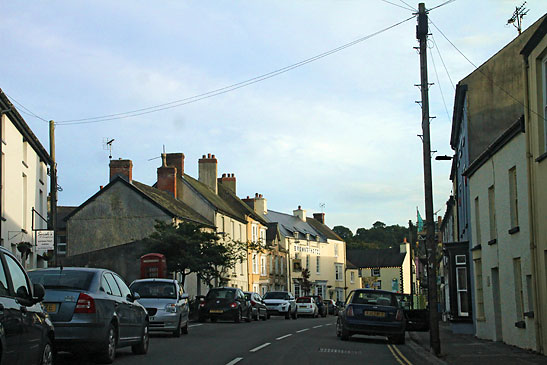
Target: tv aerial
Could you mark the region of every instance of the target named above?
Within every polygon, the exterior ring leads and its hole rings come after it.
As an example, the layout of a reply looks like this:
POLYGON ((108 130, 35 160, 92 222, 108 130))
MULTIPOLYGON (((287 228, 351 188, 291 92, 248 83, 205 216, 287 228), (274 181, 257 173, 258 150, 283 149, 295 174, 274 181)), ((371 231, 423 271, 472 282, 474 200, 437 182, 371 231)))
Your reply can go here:
POLYGON ((522 30, 522 18, 527 14, 529 10, 525 8, 526 0, 520 7, 516 7, 514 12, 511 18, 508 20, 506 25, 512 24, 518 31, 519 36, 520 35, 522 30))
POLYGON ((109 159, 112 159, 112 144, 115 140, 116 139, 111 139, 107 137, 106 137, 104 138, 103 139, 103 149, 109 151, 109 159))

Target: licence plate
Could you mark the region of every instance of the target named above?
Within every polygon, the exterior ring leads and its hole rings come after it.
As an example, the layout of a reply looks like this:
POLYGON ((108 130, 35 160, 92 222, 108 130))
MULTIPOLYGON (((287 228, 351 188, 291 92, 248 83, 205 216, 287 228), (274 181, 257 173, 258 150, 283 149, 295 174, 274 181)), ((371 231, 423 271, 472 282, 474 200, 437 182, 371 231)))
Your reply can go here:
POLYGON ((300 308, 307 308, 307 306, 305 305, 299 305, 300 308))
POLYGON ((366 316, 377 317, 385 317, 386 313, 385 312, 373 311, 364 311, 364 315, 366 316))
POLYGON ((223 310, 210 310, 210 313, 218 313, 216 314, 220 313, 223 313, 223 310))
POLYGON ((57 312, 57 303, 43 303, 43 305, 45 309, 48 313, 53 313, 57 312))

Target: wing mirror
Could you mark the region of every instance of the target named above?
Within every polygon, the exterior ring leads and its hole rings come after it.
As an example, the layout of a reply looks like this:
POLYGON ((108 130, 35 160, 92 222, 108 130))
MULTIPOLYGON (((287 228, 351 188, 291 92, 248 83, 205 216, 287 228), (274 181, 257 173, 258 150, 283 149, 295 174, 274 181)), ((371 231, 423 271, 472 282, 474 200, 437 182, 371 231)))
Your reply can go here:
POLYGON ((37 303, 42 301, 45 295, 45 290, 42 284, 33 284, 33 296, 32 300, 37 303))
POLYGON ((186 293, 183 293, 180 298, 181 299, 188 299, 189 297, 190 296, 186 293))

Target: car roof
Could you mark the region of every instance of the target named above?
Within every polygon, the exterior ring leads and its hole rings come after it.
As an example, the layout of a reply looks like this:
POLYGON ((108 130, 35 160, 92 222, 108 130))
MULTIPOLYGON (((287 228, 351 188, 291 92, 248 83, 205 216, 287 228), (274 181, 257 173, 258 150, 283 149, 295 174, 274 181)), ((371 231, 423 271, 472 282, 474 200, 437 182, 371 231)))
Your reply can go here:
POLYGON ((361 292, 378 293, 390 295, 396 295, 397 293, 389 291, 383 290, 372 289, 366 288, 362 288, 358 289, 354 289, 353 291, 357 292, 361 292))
POLYGON ((147 278, 145 279, 138 279, 134 280, 131 284, 139 282, 156 282, 173 283, 177 283, 177 280, 173 279, 159 278, 147 278))
POLYGON ((33 272, 42 271, 81 271, 94 272, 111 271, 111 270, 99 268, 76 267, 75 267, 52 267, 48 268, 38 268, 30 270, 28 271, 30 272, 35 271, 33 272))

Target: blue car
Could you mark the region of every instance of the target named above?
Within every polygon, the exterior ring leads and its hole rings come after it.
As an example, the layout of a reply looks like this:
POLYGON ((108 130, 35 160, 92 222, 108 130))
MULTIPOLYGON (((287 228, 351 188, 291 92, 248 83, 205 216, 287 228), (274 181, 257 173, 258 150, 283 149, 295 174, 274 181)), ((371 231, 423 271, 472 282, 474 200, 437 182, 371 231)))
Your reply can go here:
POLYGON ((101 269, 72 267, 70 268, 57 268, 39 269, 28 272, 32 283, 44 285, 45 291, 43 305, 49 314, 55 329, 55 348, 60 351, 76 352, 82 350, 95 353, 99 362, 104 363, 111 363, 115 360, 116 348, 131 346, 134 354, 147 354, 149 342, 149 319, 145 308, 136 301, 139 297, 133 294, 120 276, 110 270, 101 269))
POLYGON ((337 336, 344 340, 348 340, 352 335, 357 334, 379 336, 387 336, 389 341, 398 344, 404 344, 405 340, 405 318, 403 310, 400 306, 395 293, 386 291, 369 289, 359 289, 351 291, 347 298, 345 307, 340 313, 338 317, 336 329, 337 336))

